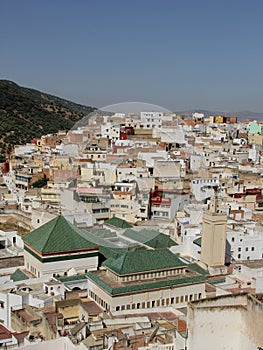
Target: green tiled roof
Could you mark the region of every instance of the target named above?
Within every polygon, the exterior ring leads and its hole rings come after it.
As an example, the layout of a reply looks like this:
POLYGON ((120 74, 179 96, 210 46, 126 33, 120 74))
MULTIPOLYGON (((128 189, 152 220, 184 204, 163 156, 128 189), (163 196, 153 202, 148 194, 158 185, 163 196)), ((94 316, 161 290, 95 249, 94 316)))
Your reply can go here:
POLYGON ((216 280, 212 281, 209 281, 209 284, 216 285, 214 284, 218 284, 225 283, 226 279, 224 278, 216 280))
POLYGON ((169 236, 161 233, 157 231, 146 229, 140 230, 142 231, 136 231, 131 229, 127 229, 123 234, 124 236, 144 244, 156 249, 167 248, 177 245, 169 236))
POLYGON ((70 224, 63 216, 59 216, 54 219, 50 221, 26 235, 23 239, 28 245, 36 250, 41 253, 46 253, 66 251, 82 250, 85 249, 98 247, 93 243, 89 242, 88 240, 84 238, 82 233, 80 229, 70 224))
POLYGON ((77 274, 79 275, 65 276, 61 277, 57 277, 57 280, 61 282, 68 282, 72 281, 83 280, 87 279, 87 278, 86 274, 77 274))
POLYGON ((146 250, 145 249, 144 247, 136 246, 132 246, 125 248, 110 247, 106 246, 101 246, 99 250, 100 253, 106 258, 113 258, 115 259, 121 256, 127 252, 130 251, 134 251, 138 249, 142 250, 146 250))
POLYGON ((14 280, 12 281, 16 282, 24 280, 29 279, 29 278, 22 270, 18 269, 10 276, 11 280, 14 280))
POLYGON ((98 236, 98 237, 106 239, 111 238, 117 237, 116 233, 111 231, 111 230, 103 228, 104 229, 99 229, 93 230, 90 232, 95 232, 96 236, 98 236))
POLYGON ((102 288, 106 292, 111 295, 115 295, 123 293, 129 293, 144 290, 158 289, 160 288, 179 285, 184 284, 203 283, 207 281, 207 278, 204 276, 199 276, 187 277, 171 280, 170 279, 153 282, 139 284, 129 285, 121 287, 113 288, 107 284, 92 272, 88 272, 87 277, 102 288))
POLYGON ((105 224, 107 224, 120 228, 130 228, 133 226, 131 225, 127 222, 126 221, 116 217, 114 217, 105 221, 105 224))
POLYGON ((196 239, 192 242, 195 244, 201 247, 202 238, 200 237, 196 239))
MULTIPOLYGON (((117 237, 113 232, 110 236, 111 231, 110 230, 102 229, 104 230, 98 229, 94 229, 92 230, 82 230, 81 233, 82 237, 83 237, 89 241, 94 243, 96 245, 101 247, 114 248, 112 249, 118 248, 118 241, 122 239, 117 237)), ((132 243, 134 244, 130 244, 130 246, 136 246, 136 243, 132 243)), ((129 243, 128 241, 127 244, 129 243)))
POLYGON ((176 267, 185 266, 186 264, 179 258, 167 249, 160 249, 158 250, 137 250, 133 252, 128 252, 117 258, 118 259, 111 258, 105 261, 103 265, 112 270, 117 274, 122 275, 146 271, 150 271, 176 267))
POLYGON ((191 263, 193 264, 189 264, 188 267, 192 270, 193 270, 198 273, 202 275, 208 275, 209 273, 209 272, 205 270, 200 266, 196 263, 191 263))
MULTIPOLYGON (((81 234, 82 236, 82 237, 91 242, 97 246, 102 246, 106 245, 111 246, 116 246, 109 241, 107 241, 103 236, 102 238, 100 234, 97 234, 97 230, 82 230, 81 234)), ((100 231, 99 229, 98 231, 100 231)))

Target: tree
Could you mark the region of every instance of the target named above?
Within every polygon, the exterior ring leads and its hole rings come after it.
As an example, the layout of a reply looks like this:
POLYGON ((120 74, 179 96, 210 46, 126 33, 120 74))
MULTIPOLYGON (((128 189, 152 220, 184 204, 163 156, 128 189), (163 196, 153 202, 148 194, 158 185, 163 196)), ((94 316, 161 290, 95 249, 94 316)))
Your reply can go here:
POLYGON ((41 188, 45 186, 46 186, 47 182, 49 179, 45 177, 39 179, 38 180, 33 183, 32 182, 32 187, 35 188, 41 188))

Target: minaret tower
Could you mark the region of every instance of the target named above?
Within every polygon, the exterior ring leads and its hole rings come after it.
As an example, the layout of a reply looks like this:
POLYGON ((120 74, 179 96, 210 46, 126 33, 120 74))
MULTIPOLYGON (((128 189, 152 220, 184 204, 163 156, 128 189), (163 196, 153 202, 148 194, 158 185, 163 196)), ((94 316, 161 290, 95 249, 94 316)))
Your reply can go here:
POLYGON ((207 211, 203 213, 202 237, 201 252, 201 261, 210 267, 219 267, 225 265, 226 239, 226 235, 227 215, 223 214, 221 208, 221 199, 218 195, 218 187, 215 191, 215 196, 211 200, 211 202, 207 211))

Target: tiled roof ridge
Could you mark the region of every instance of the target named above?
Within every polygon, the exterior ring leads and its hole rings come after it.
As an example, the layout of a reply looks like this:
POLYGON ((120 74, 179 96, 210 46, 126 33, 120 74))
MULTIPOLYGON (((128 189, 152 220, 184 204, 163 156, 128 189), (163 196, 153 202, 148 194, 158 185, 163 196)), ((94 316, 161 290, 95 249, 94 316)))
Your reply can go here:
MULTIPOLYGON (((60 215, 58 216, 54 219, 54 223, 52 228, 49 233, 46 241, 42 249, 43 253, 44 252, 46 247, 47 247, 48 244, 50 239, 51 239, 52 234, 54 231, 54 230, 58 224, 60 218, 62 218, 62 216, 60 215)), ((67 220, 63 217, 66 222, 67 220)))
POLYGON ((31 232, 24 237, 24 241, 30 246, 42 254, 76 250, 89 248, 93 248, 97 245, 87 240, 79 228, 71 224, 66 218, 61 215, 59 215, 45 224, 31 232))
POLYGON ((172 253, 169 249, 165 248, 162 248, 153 250, 151 249, 140 251, 128 251, 124 253, 120 256, 115 259, 114 258, 106 260, 104 264, 105 266, 119 274, 124 274, 134 272, 139 272, 144 271, 145 268, 148 271, 153 271, 158 270, 164 268, 169 268, 181 266, 186 266, 187 264, 182 261, 179 257, 172 253), (161 264, 158 269, 157 263, 157 259, 160 262, 162 259, 161 264))
POLYGON ((28 238, 29 240, 33 237, 34 237, 36 231, 42 233, 43 229, 43 225, 44 226, 49 228, 48 232, 47 231, 43 231, 48 233, 46 235, 41 234, 41 238, 46 238, 45 241, 44 246, 46 246, 48 240, 50 235, 53 230, 58 218, 59 217, 56 217, 44 224, 28 233, 23 239, 24 241, 25 242, 31 246, 31 243, 28 243, 28 238))
POLYGON ((125 263, 128 255, 128 251, 126 252, 118 258, 115 260, 119 259, 122 260, 122 264, 120 265, 119 272, 120 274, 122 271, 124 265, 125 267, 125 263))

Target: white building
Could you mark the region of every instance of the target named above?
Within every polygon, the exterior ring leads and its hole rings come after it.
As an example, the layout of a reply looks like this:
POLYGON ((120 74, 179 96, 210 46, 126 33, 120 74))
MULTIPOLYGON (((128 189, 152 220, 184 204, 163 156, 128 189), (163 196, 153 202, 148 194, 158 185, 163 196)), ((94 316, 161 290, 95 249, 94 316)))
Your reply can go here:
POLYGON ((16 246, 17 247, 21 249, 24 247, 22 238, 18 233, 17 231, 6 231, 0 230, 0 249, 8 248, 16 246))
POLYGON ((203 120, 204 118, 204 114, 203 113, 195 112, 193 114, 192 112, 192 117, 195 119, 199 120, 203 120))
POLYGON ((240 225, 236 225, 234 229, 228 229, 227 232, 228 253, 234 261, 255 260, 259 260, 263 258, 263 243, 262 232, 257 230, 257 228, 253 227, 246 226, 240 225))
POLYGON ((240 294, 236 295, 230 295, 207 299, 190 303, 188 305, 187 317, 188 333, 187 349, 192 350, 201 350, 205 349, 222 350, 222 349, 229 350, 237 349, 241 350, 256 349, 263 344, 263 335, 262 331, 263 323, 263 306, 261 301, 252 295, 240 294))
POLYGON ((195 197, 196 202, 197 201, 204 201, 210 198, 214 195, 214 188, 220 184, 218 180, 214 178, 197 178, 193 180, 192 179, 191 184, 192 192, 195 197))
POLYGON ((154 128, 153 133, 153 137, 162 139, 161 140, 161 142, 179 144, 185 144, 185 132, 182 127, 183 126, 166 127, 162 126, 161 128, 154 128))
POLYGON ((101 137, 104 138, 108 138, 109 140, 116 141, 120 136, 120 125, 115 123, 107 123, 101 125, 101 137))
POLYGON ((141 112, 141 114, 140 118, 143 123, 147 125, 147 127, 151 128, 151 129, 156 127, 160 128, 162 125, 163 117, 163 113, 161 112, 141 112))
POLYGON ((263 277, 263 265, 262 260, 258 261, 247 261, 236 263, 233 268, 233 274, 240 282, 242 287, 246 287, 255 288, 260 286, 261 280, 263 277))
POLYGON ((137 250, 133 252, 128 252, 115 259, 109 259, 103 264, 106 269, 87 273, 88 279, 88 296, 105 309, 112 312, 117 311, 124 312, 128 310, 139 310, 157 308, 163 308, 164 306, 185 307, 188 301, 202 299, 205 295, 205 285, 206 277, 195 271, 195 264, 191 264, 179 258, 167 249, 160 249, 158 250, 137 250))
POLYGON ((76 273, 84 273, 88 271, 97 269, 98 263, 98 248, 95 244, 88 241, 81 230, 71 224, 62 216, 59 216, 24 236, 24 250, 25 268, 32 273, 35 277, 47 276, 51 277, 57 275, 67 275, 73 268, 76 273))
POLYGON ((84 187, 88 184, 95 180, 99 181, 100 184, 107 185, 112 185, 115 183, 116 179, 116 170, 117 166, 116 164, 100 163, 88 163, 82 166, 81 167, 81 173, 79 179, 82 184, 78 186, 80 186, 84 187))

